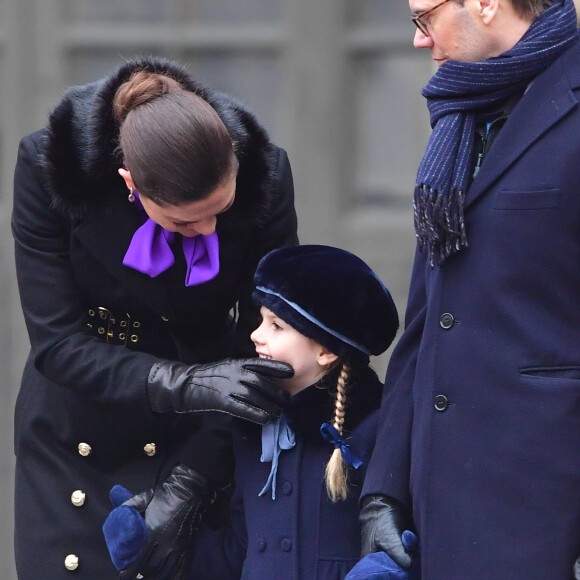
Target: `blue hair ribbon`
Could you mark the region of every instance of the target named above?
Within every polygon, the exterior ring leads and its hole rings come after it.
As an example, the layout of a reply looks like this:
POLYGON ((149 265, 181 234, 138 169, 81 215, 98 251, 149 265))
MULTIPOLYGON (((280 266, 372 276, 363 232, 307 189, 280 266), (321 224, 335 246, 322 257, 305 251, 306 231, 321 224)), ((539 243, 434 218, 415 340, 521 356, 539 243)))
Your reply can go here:
POLYGON ((362 465, 362 461, 351 449, 337 429, 332 424, 327 422, 322 424, 320 428, 320 432, 324 440, 334 445, 335 448, 339 448, 341 451, 343 459, 347 465, 351 466, 357 469, 362 465))

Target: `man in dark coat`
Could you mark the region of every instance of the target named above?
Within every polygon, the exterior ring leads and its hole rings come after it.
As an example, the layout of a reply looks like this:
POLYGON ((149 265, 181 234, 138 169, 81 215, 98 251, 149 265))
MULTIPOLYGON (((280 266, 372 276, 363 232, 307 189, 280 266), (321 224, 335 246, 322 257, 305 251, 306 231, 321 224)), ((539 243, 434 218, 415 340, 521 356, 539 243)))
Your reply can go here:
POLYGON ((248 336, 260 318, 252 301, 253 275, 260 258, 273 248, 297 244, 292 176, 286 152, 274 145, 250 111, 232 97, 214 92, 193 80, 182 66, 160 59, 142 59, 124 63, 109 77, 88 85, 69 89, 57 105, 46 128, 22 139, 15 175, 13 229, 20 296, 32 347, 16 406, 15 429, 16 476, 15 543, 18 578, 67 578, 72 571, 79 578, 101 579, 118 577, 106 549, 101 527, 110 510, 109 491, 117 482, 136 492, 155 488, 178 463, 193 467, 216 485, 226 485, 233 471, 229 417, 221 414, 192 415, 179 408, 155 409, 152 389, 146 390, 152 367, 165 360, 204 364, 229 356, 254 355, 248 336), (116 155, 119 127, 112 114, 112 101, 118 87, 140 69, 169 76, 207 102, 215 110, 231 136, 239 163, 234 204, 218 217, 220 272, 213 280, 186 288, 184 256, 176 256, 175 264, 156 278, 123 266, 123 257, 142 219, 118 173, 123 161, 116 155))
POLYGON ((384 550, 407 567, 413 556, 405 551, 399 538, 406 525, 417 527, 423 580, 507 579, 538 580, 571 578, 580 549, 580 50, 573 0, 443 0, 411 0, 416 47, 429 49, 439 68, 422 92, 427 98, 433 132, 419 170, 415 192, 415 222, 418 242, 406 315, 406 328, 389 364, 376 447, 368 471, 362 495, 363 552, 384 550))

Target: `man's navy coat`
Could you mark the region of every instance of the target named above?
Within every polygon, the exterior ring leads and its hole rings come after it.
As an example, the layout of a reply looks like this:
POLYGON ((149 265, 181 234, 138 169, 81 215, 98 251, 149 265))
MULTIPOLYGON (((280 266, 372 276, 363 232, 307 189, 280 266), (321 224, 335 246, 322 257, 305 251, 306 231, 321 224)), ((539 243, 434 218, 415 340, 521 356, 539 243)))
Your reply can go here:
POLYGON ((387 375, 383 412, 376 445, 362 494, 380 493, 394 497, 410 505, 421 541, 422 580, 510 579, 542 580, 572 578, 572 565, 580 553, 580 105, 580 45, 578 41, 533 81, 501 130, 467 194, 465 216, 469 247, 453 255, 440 267, 430 268, 426 253, 416 253, 406 317, 406 329, 392 357, 387 375))

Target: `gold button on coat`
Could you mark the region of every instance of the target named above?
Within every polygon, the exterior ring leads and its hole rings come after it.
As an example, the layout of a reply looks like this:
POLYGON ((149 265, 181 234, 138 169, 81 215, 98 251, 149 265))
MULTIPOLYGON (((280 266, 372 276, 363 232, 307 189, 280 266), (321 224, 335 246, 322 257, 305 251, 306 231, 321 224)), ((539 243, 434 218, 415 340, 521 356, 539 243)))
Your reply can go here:
POLYGON ((148 456, 154 456, 156 453, 156 444, 154 443, 148 443, 144 446, 144 450, 145 452, 148 456))
POLYGON ((92 451, 92 447, 89 444, 82 442, 78 444, 78 451, 81 456, 85 457, 89 455, 92 451))
POLYGON ((81 490, 75 490, 71 495, 71 502, 74 506, 79 507, 83 506, 85 502, 86 496, 86 494, 81 490))
POLYGON ((65 566, 67 570, 72 571, 76 570, 77 569, 79 565, 79 561, 78 557, 74 554, 70 554, 66 556, 65 561, 65 566))

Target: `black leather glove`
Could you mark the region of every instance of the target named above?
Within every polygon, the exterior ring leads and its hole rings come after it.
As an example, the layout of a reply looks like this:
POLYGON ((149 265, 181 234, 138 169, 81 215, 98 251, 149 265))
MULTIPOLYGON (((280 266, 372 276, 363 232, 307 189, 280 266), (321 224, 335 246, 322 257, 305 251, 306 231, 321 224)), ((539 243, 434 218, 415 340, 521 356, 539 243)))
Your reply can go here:
POLYGON ((147 389, 150 407, 155 412, 178 412, 219 411, 260 424, 264 424, 280 415, 282 405, 288 400, 288 393, 281 387, 274 384, 270 379, 290 378, 295 373, 290 365, 278 361, 256 358, 251 359, 228 359, 212 363, 189 366, 179 362, 167 361, 155 364, 149 373, 147 389))
POLYGON ((150 490, 134 496, 122 505, 133 507, 139 512, 143 513, 148 532, 147 542, 138 558, 124 570, 120 571, 120 579, 125 580, 141 577, 161 580, 183 579, 187 572, 188 556, 191 554, 195 531, 199 525, 202 515, 215 499, 216 493, 205 477, 185 465, 178 465, 172 471, 168 478, 154 490, 150 490))
POLYGON ((405 569, 409 569, 412 564, 412 556, 405 548, 402 542, 403 531, 410 529, 408 516, 404 507, 397 501, 387 496, 373 495, 363 499, 359 520, 361 524, 361 545, 362 557, 372 552, 384 551, 400 566, 405 569))

